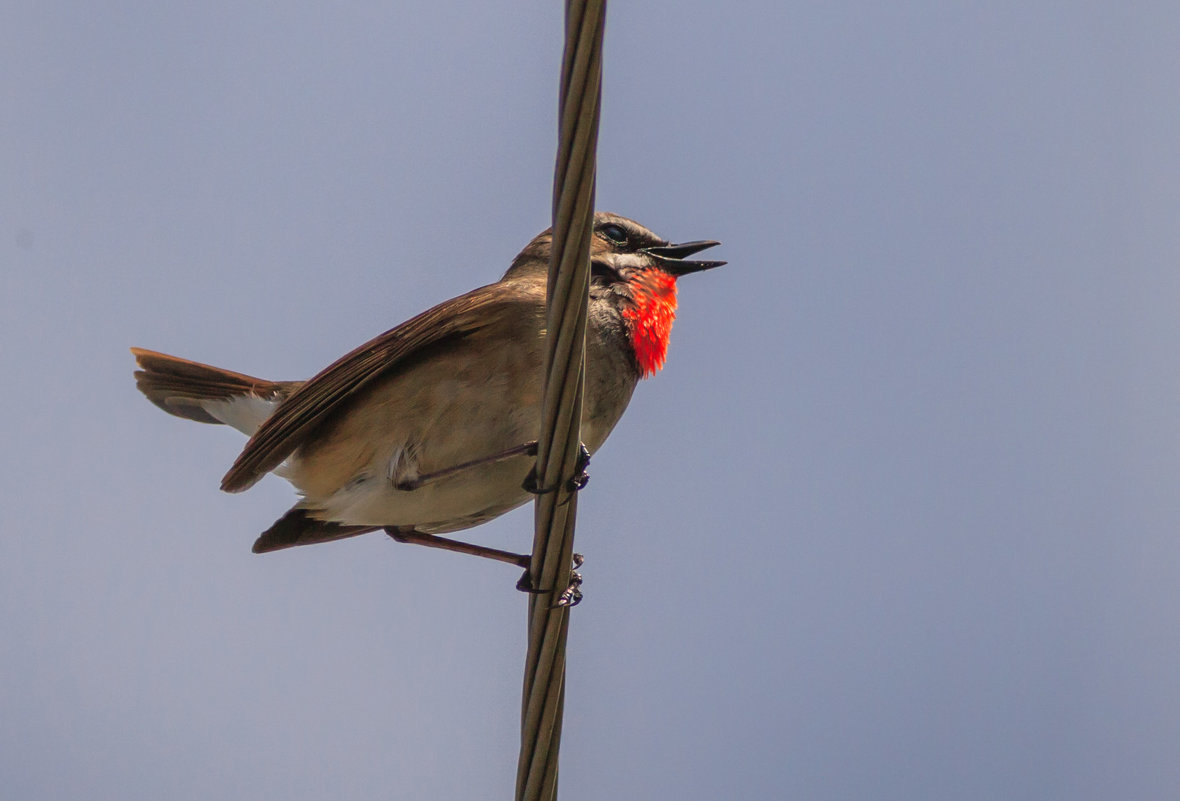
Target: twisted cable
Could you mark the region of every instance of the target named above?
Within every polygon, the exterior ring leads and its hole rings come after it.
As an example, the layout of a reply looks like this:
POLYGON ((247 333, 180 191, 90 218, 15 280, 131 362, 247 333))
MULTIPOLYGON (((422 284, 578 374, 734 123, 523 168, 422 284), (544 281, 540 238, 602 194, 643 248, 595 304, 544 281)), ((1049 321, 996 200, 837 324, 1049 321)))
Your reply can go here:
POLYGON ((606 0, 567 0, 559 114, 559 139, 554 178, 552 255, 549 268, 545 373, 536 473, 539 487, 556 489, 538 495, 535 510, 535 532, 530 571, 534 585, 552 591, 529 596, 528 639, 523 691, 521 740, 516 801, 554 801, 557 791, 558 757, 564 700, 565 654, 570 609, 554 602, 570 580, 577 497, 569 485, 576 472, 583 399, 590 266, 589 252, 593 220, 597 137, 601 96, 603 30, 606 0))

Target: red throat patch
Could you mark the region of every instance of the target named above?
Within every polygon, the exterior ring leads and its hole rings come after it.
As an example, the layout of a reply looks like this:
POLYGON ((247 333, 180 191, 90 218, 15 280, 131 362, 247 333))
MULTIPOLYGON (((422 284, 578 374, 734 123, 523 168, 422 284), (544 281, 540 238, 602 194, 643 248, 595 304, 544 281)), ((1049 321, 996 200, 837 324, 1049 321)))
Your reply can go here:
POLYGON ((622 314, 628 325, 632 345, 640 370, 641 378, 649 377, 661 368, 665 361, 669 337, 677 306, 676 278, 658 269, 649 269, 633 277, 629 282, 632 295, 632 304, 623 310, 622 314))

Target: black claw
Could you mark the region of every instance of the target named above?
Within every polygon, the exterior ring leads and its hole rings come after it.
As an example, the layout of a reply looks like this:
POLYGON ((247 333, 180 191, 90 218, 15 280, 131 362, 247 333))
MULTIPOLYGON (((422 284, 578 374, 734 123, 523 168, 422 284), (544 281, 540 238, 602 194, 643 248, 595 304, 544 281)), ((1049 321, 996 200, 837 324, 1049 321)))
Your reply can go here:
MULTIPOLYGON (((586 470, 590 463, 590 454, 584 443, 580 443, 575 468, 575 475, 566 484, 567 491, 573 493, 581 490, 588 484, 589 476, 586 470)), ((521 484, 522 488, 527 492, 538 495, 554 491, 557 487, 540 488, 535 465, 521 484)), ((534 456, 537 448, 533 446, 531 452, 534 456)))
POLYGON ((584 443, 579 443, 579 449, 575 466, 575 475, 569 482, 567 486, 570 492, 576 492, 584 488, 588 483, 590 478, 586 470, 590 463, 590 454, 584 443))

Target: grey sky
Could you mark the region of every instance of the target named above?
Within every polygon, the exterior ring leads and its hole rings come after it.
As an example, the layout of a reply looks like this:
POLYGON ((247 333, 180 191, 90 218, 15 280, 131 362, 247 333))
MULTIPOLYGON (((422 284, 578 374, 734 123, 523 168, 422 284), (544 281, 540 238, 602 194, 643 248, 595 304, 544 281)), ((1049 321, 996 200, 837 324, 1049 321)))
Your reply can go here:
MULTIPOLYGON (((1174 3, 927 3, 613 3, 609 15, 597 206, 633 217, 672 239, 720 238, 727 268, 685 279, 667 368, 640 387, 624 420, 594 462, 578 520, 587 596, 573 620, 561 798, 1173 799, 1180 796, 1180 313, 1180 8, 1174 3)), ((148 347, 272 378, 305 378, 357 344, 436 302, 497 278, 520 247, 548 224, 561 22, 559 3, 103 4, 13 1, 0 10, 0 214, 3 449, 0 454, 0 784, 11 799, 110 798, 510 798, 515 770, 526 605, 510 568, 370 537, 258 557, 249 545, 293 500, 277 478, 235 497, 216 489, 242 438, 160 414, 134 391, 128 345, 148 347)), ((527 549, 532 516, 525 510, 473 532, 487 544, 527 549)))

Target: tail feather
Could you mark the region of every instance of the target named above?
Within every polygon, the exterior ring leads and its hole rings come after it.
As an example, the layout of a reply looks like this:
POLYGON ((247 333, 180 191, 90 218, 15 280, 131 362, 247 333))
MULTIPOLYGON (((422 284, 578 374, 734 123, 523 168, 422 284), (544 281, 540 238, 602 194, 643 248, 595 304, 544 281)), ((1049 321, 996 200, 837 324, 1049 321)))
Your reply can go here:
MULTIPOLYGON (((302 382, 273 382, 148 350, 131 348, 139 369, 135 373, 137 387, 154 404, 172 415, 204 423, 229 425, 250 435, 302 382)), ((258 537, 252 549, 256 554, 297 546, 340 539, 374 531, 375 527, 335 523, 314 519, 306 508, 295 506, 258 537)), ((282 466, 274 472, 282 475, 282 466)))
POLYGON ((265 420, 277 405, 298 386, 300 382, 273 382, 148 350, 131 348, 140 369, 135 372, 137 387, 151 402, 170 414, 203 423, 228 424, 249 434, 265 420))
POLYGON ((375 531, 378 528, 361 525, 347 525, 317 520, 311 517, 306 509, 296 506, 291 509, 256 540, 253 547, 253 553, 263 553, 303 545, 332 541, 375 531))

